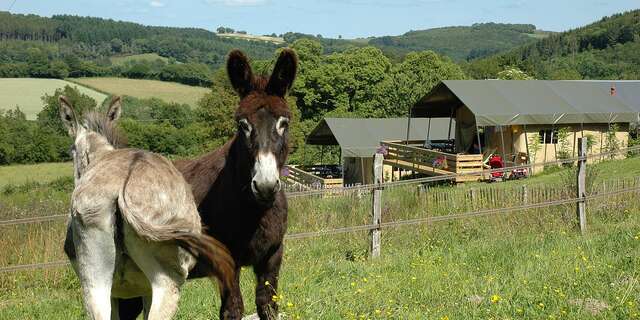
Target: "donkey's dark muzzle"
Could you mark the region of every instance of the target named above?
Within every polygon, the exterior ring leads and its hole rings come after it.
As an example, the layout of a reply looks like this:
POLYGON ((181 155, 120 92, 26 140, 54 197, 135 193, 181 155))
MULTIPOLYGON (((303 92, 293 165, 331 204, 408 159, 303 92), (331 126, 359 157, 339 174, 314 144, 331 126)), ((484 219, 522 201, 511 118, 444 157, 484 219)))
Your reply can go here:
POLYGON ((256 198, 259 202, 266 203, 272 203, 275 199, 276 194, 280 191, 281 187, 281 183, 279 179, 272 181, 259 183, 255 180, 252 181, 252 190, 256 198))

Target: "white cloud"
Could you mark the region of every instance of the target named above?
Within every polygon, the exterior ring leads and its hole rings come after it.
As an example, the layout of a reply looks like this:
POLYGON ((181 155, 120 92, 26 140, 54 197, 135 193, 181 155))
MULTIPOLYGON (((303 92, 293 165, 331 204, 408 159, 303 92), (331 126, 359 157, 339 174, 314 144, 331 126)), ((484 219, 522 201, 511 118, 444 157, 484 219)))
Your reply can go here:
POLYGON ((150 0, 149 4, 151 7, 160 8, 165 6, 165 4, 159 1, 155 0, 151 1, 150 0))
POLYGON ((205 0, 206 3, 213 4, 222 4, 228 6, 257 6, 265 4, 268 0, 205 0))

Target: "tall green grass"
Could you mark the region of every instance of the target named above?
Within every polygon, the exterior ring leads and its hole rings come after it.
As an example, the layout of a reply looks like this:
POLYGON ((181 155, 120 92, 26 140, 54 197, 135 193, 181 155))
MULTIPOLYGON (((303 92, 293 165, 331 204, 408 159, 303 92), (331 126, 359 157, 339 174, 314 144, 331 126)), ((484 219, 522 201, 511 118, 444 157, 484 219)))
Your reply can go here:
MULTIPOLYGON (((487 217, 382 229, 382 257, 370 260, 368 253, 369 239, 367 231, 287 241, 279 291, 276 299, 288 319, 551 319, 631 319, 638 318, 640 249, 640 201, 636 192, 594 199, 588 202, 588 234, 583 237, 575 230, 575 205, 567 205, 519 211, 487 217)), ((63 319, 84 317, 77 279, 69 267, 0 274, 0 319, 63 319)), ((458 213, 521 204, 520 183, 487 185, 443 186, 424 186, 414 185, 384 189, 383 194, 383 221, 394 221, 458 213), (471 198, 471 189, 476 191, 476 199, 471 198)), ((289 199, 289 233, 316 231, 371 223, 371 195, 366 192, 350 192, 340 195, 303 197, 289 199)), ((65 259, 62 250, 65 220, 38 224, 2 227, 0 266, 51 261, 65 259)), ((0 219, 67 213, 72 181, 67 178, 47 183, 31 183, 3 188, 0 194, 0 219)), ((178 319, 216 319, 219 302, 215 287, 209 279, 188 282, 183 290, 178 319)), ((574 176, 567 171, 559 174, 552 183, 538 183, 532 178, 527 186, 533 201, 536 191, 540 200, 573 197, 571 182, 574 176)), ((598 174, 592 176, 590 193, 625 187, 619 179, 605 170, 598 169, 598 174)), ((253 292, 255 281, 249 268, 245 268, 241 281, 247 312, 254 312, 253 292)), ((628 169, 627 186, 635 183, 637 175, 628 169)), ((626 161, 618 162, 618 166, 626 166, 626 161)))

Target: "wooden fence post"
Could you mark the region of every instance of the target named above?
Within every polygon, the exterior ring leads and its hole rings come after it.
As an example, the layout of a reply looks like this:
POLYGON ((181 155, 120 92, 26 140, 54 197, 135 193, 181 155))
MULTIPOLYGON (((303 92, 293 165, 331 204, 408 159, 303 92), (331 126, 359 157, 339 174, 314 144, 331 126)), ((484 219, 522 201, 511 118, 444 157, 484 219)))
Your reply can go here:
POLYGON ((382 187, 381 189, 383 170, 383 154, 376 153, 374 157, 374 182, 376 186, 373 190, 373 203, 372 207, 373 225, 378 226, 371 231, 371 256, 374 258, 380 256, 381 244, 381 229, 380 231, 382 204, 381 202, 382 194, 382 187))
POLYGON ((578 143, 579 144, 578 151, 578 156, 581 158, 578 160, 577 181, 577 198, 579 198, 577 205, 577 215, 580 231, 584 235, 586 232, 586 200, 585 202, 586 193, 585 189, 586 185, 586 158, 582 158, 587 156, 586 147, 586 142, 587 142, 585 138, 579 138, 578 143))
POLYGON ((523 185, 522 188, 522 194, 523 204, 528 204, 529 202, 529 197, 527 185, 523 185))

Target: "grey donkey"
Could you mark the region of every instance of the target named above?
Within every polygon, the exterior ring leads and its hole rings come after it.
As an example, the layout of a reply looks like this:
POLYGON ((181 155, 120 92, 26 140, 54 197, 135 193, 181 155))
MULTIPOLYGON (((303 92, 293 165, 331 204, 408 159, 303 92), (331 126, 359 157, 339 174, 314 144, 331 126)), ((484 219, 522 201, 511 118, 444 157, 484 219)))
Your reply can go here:
POLYGON ((77 118, 73 107, 66 97, 60 97, 60 117, 74 141, 71 149, 74 165, 75 188, 72 195, 70 219, 65 244, 65 250, 80 281, 86 309, 91 319, 118 318, 117 303, 111 303, 117 298, 143 297, 146 319, 170 319, 177 310, 180 288, 186 280, 189 271, 199 259, 207 265, 209 273, 225 283, 231 283, 235 265, 224 245, 203 233, 199 214, 190 187, 170 161, 160 155, 136 149, 116 149, 118 134, 114 126, 121 113, 121 98, 114 98, 106 114, 90 112, 81 119, 77 118))

